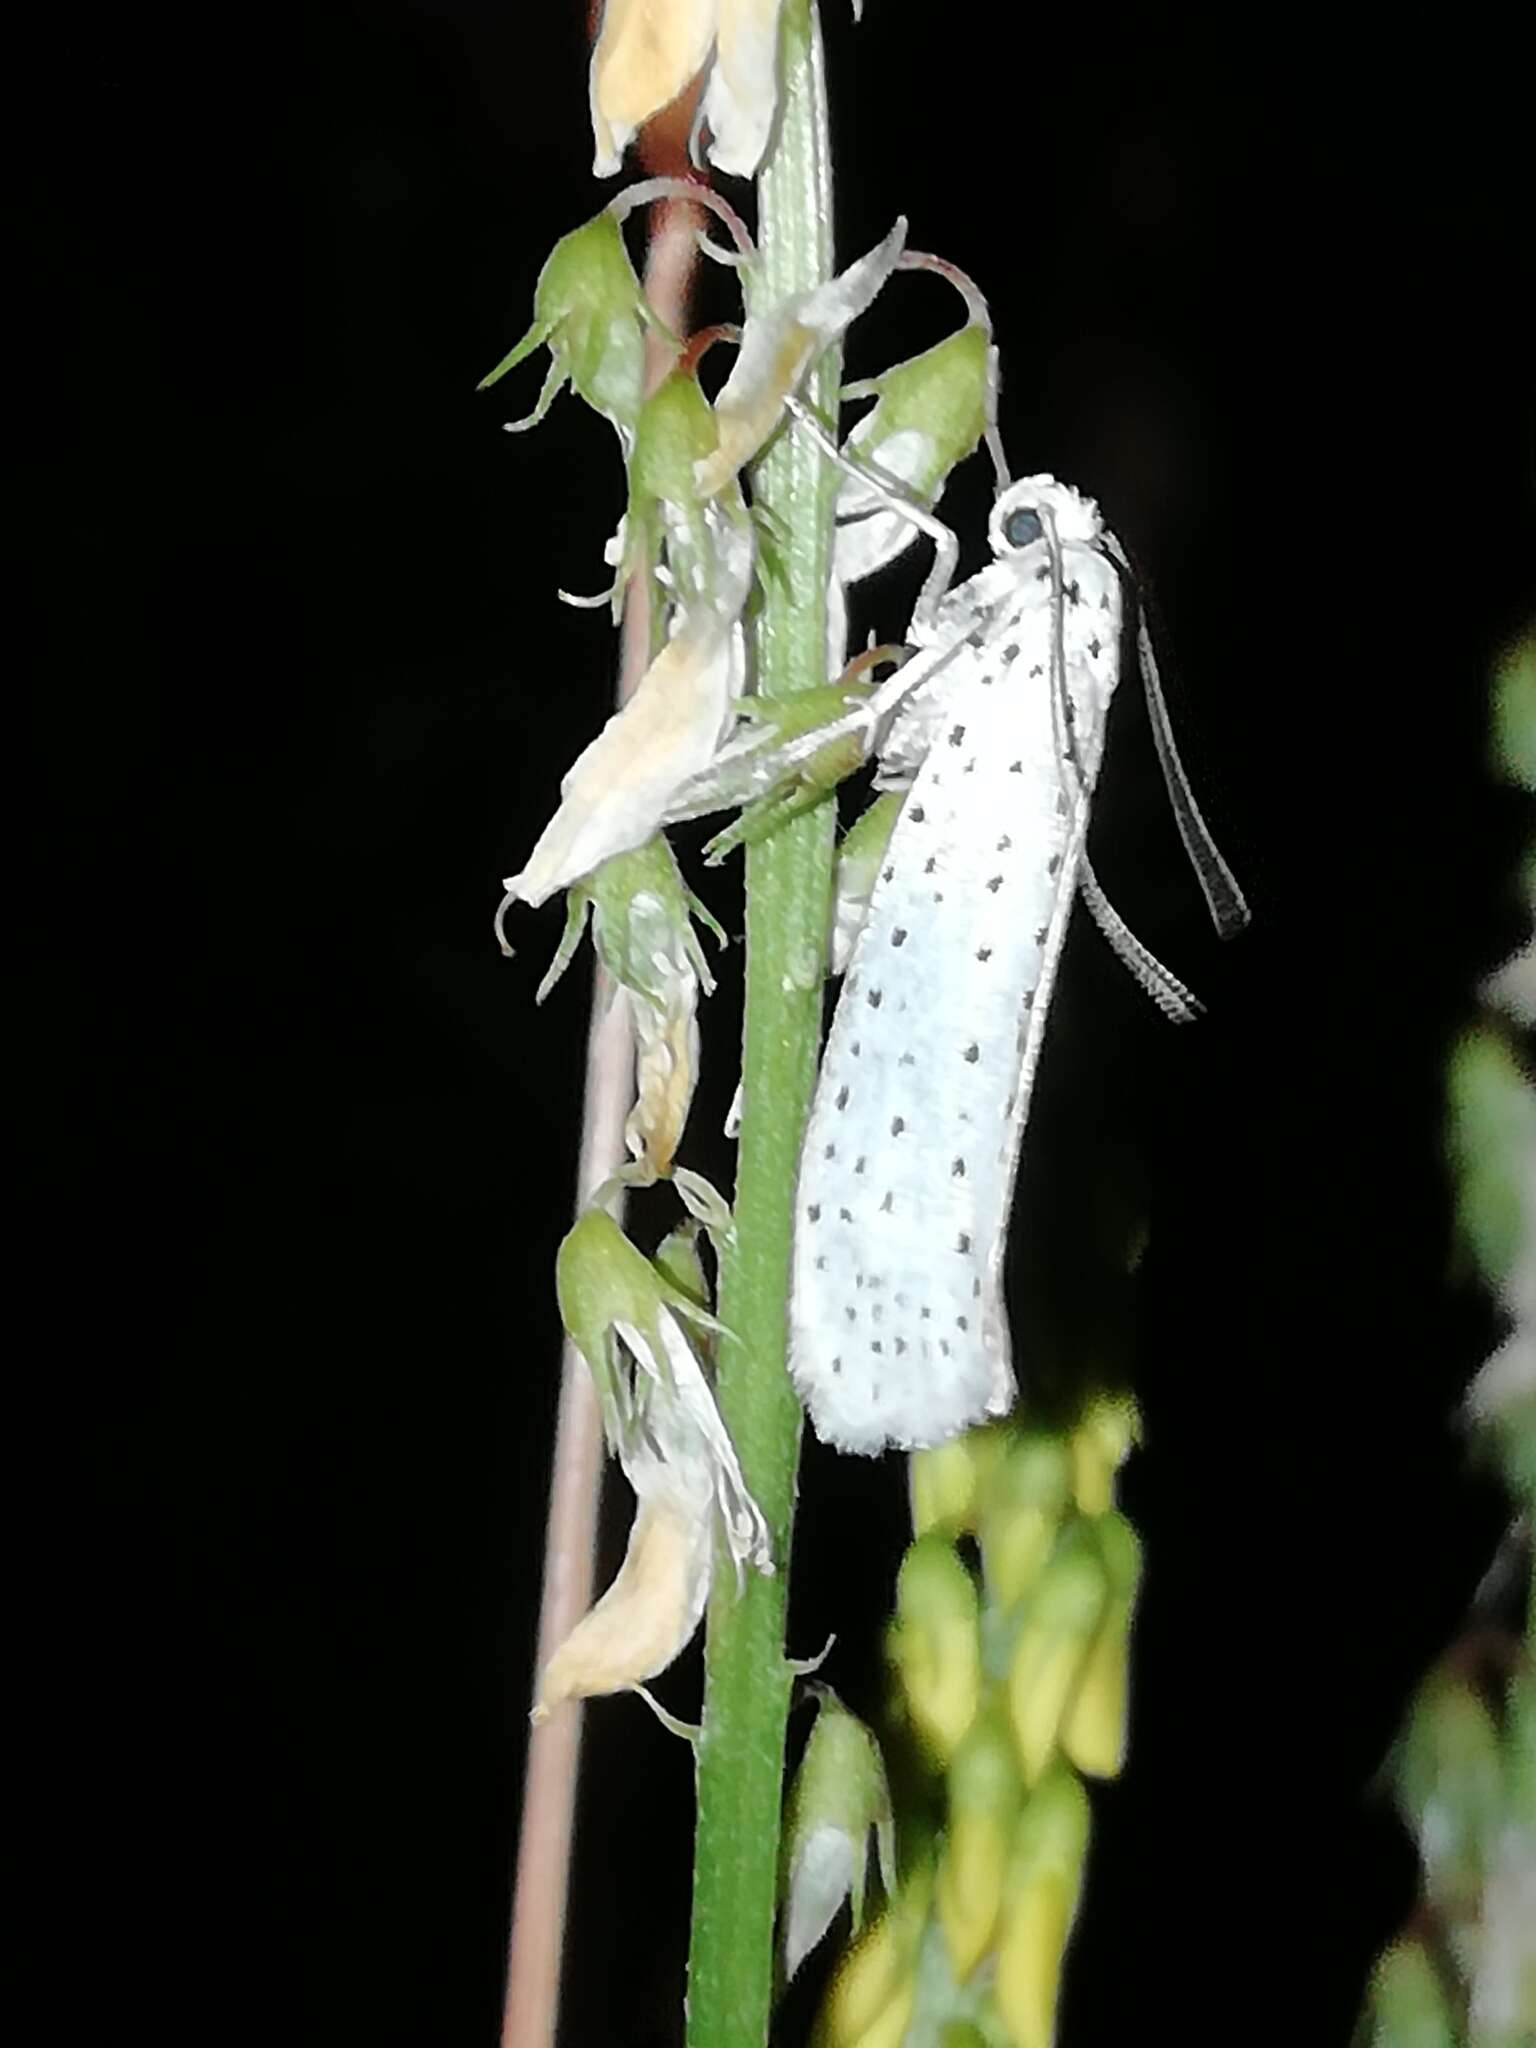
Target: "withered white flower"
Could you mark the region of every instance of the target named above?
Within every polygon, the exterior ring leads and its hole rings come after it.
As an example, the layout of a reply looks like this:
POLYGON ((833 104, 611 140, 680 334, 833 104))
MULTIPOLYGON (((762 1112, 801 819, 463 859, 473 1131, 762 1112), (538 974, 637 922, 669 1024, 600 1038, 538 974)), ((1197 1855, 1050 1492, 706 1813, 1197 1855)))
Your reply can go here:
POLYGON ((869 306, 897 264, 905 242, 907 221, 900 217, 884 240, 838 275, 815 288, 748 312, 735 364, 714 405, 719 445, 695 465, 694 476, 700 495, 708 497, 721 490, 760 449, 778 424, 784 405, 816 358, 869 306))
POLYGON ((678 96, 715 53, 703 96, 702 114, 711 132, 709 160, 732 176, 754 176, 770 138, 777 102, 777 42, 781 0, 608 0, 590 71, 590 99, 595 148, 594 173, 602 178, 618 172, 623 152, 638 128, 678 96))
POLYGON ((715 1518, 706 1464, 698 1452, 698 1440, 672 1415, 672 1458, 651 1454, 641 1435, 631 1439, 629 1454, 619 1454, 638 1501, 625 1558, 611 1586, 551 1656, 540 1678, 533 1718, 538 1722, 563 1701, 640 1687, 670 1665, 693 1638, 707 1602, 713 1567, 715 1518))
POLYGON ((688 890, 665 838, 658 833, 636 850, 608 860, 568 891, 566 926, 557 953, 535 996, 541 1003, 564 974, 590 918, 595 950, 629 1007, 635 1029, 637 1099, 625 1126, 626 1146, 650 1179, 670 1175, 692 1101, 699 1059, 698 998, 713 992, 714 982, 692 921, 697 916, 723 945, 726 936, 704 905, 688 890))
POLYGON ((695 1631, 708 1596, 718 1541, 723 1539, 739 1578, 747 1565, 765 1574, 774 1571, 768 1527, 750 1491, 683 1322, 713 1332, 721 1327, 701 1305, 628 1242, 611 1218, 601 1210, 585 1213, 561 1245, 556 1281, 565 1325, 595 1376, 609 1438, 636 1493, 638 1505, 625 1562, 611 1587, 556 1652, 541 1677, 534 1718, 541 1718, 561 1700, 641 1687, 675 1659, 695 1631))
POLYGON ((594 870, 603 860, 641 846, 656 831, 676 789, 709 762, 729 721, 746 672, 740 618, 750 590, 754 549, 751 525, 735 504, 707 509, 715 542, 712 579, 674 612, 676 628, 629 699, 577 759, 561 783, 562 801, 522 871, 504 881, 508 896, 535 905, 594 870))

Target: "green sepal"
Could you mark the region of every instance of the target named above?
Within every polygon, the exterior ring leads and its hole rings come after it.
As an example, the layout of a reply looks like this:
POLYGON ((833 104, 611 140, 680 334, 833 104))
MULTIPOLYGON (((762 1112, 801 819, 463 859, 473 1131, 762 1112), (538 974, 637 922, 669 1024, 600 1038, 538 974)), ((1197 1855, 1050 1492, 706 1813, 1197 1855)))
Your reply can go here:
POLYGON ((560 1245, 556 1258, 556 1291, 563 1325, 593 1374, 611 1436, 620 1417, 623 1389, 614 1354, 616 1326, 626 1323, 647 1337, 659 1362, 665 1363, 666 1349, 660 1334, 660 1316, 666 1308, 703 1331, 718 1332, 721 1326, 713 1316, 630 1242, 613 1218, 602 1209, 589 1209, 577 1220, 560 1245))
POLYGON ((844 398, 874 396, 877 404, 855 429, 857 451, 878 463, 880 443, 893 434, 911 429, 922 434, 930 451, 927 466, 907 483, 914 496, 931 501, 951 469, 975 449, 987 427, 992 411, 994 361, 990 336, 980 324, 971 322, 923 353, 869 379, 844 387, 844 398))
POLYGON ((591 407, 629 433, 634 431, 640 412, 643 386, 643 336, 646 325, 661 326, 642 292, 625 248, 618 220, 607 210, 559 240, 546 262, 535 287, 533 321, 527 333, 479 384, 486 390, 543 344, 551 349, 552 367, 536 410, 523 425, 540 419, 566 380, 591 407))
POLYGON ((686 886, 666 838, 659 833, 635 850, 610 858, 568 890, 566 922, 556 954, 535 995, 538 1003, 544 1000, 569 966, 591 912, 594 944, 603 965, 616 982, 662 1007, 667 997, 656 944, 659 928, 682 934, 685 954, 706 993, 713 991, 713 979, 689 919, 696 916, 723 946, 727 936, 709 911, 686 886))

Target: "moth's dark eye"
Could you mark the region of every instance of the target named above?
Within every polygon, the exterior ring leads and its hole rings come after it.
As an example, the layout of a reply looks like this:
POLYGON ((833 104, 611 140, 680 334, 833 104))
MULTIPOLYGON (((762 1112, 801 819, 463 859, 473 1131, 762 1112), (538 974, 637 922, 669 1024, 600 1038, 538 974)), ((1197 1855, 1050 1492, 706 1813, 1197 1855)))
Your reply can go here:
POLYGON ((1038 512, 1033 509, 1021 507, 1009 513, 1004 526, 1004 536, 1010 547, 1021 548, 1040 538, 1043 530, 1038 512))

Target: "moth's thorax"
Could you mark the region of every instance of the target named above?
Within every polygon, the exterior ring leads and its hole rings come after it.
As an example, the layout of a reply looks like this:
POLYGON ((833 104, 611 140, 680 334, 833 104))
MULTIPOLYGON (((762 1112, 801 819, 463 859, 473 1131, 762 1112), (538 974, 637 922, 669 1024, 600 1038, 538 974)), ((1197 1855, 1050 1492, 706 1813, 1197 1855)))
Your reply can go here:
MULTIPOLYGON (((1049 550, 1042 542, 995 562, 945 598, 927 629, 913 632, 919 648, 903 673, 911 686, 882 745, 880 784, 893 787, 909 779, 924 759, 944 718, 957 681, 969 674, 993 675, 1009 692, 1048 690, 1052 594, 1049 550)), ((1085 739, 1101 725, 1117 676, 1123 598, 1114 564, 1089 543, 1063 543, 1063 650, 1066 658, 1068 693, 1085 739)))

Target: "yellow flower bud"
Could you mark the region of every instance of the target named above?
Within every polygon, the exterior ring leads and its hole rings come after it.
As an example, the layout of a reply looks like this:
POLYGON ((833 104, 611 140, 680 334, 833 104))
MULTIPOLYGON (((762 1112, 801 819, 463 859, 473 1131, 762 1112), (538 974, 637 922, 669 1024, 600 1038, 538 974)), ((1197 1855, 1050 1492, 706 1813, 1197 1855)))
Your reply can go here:
POLYGON ((1068 1446, 1059 1436, 1043 1431, 1022 1433, 988 1481, 978 1524, 988 1592, 995 1605, 1007 1611, 1030 1590, 1051 1553, 1071 1500, 1072 1464, 1068 1446))
MULTIPOLYGON (((973 1429, 932 1448, 915 1452, 910 1459, 910 1495, 914 1533, 920 1536, 938 1526, 952 1534, 975 1529, 978 1506, 1009 1443, 1009 1433, 994 1426, 973 1429)), ((852 832, 844 842, 845 852, 852 832)))
POLYGON ((891 1633, 891 1652, 899 1672, 911 1723, 919 1740, 941 1764, 949 1759, 970 1727, 979 1701, 981 1676, 978 1598, 972 1577, 950 1543, 935 1532, 919 1538, 909 1550, 898 1575, 896 1620, 891 1633))
POLYGON ((1019 1822, 1009 1866, 998 1943, 993 1991, 996 2008, 1017 2048, 1052 2048, 1062 1961, 1078 1902, 1089 1824, 1087 1795, 1070 1771, 1057 1766, 1031 1794, 1019 1822))
POLYGON ((1103 1618, 1110 1590, 1104 1562, 1088 1525, 1079 1521, 1065 1531, 1028 1601, 1012 1653, 1008 1676, 1009 1706, 1026 1786, 1035 1786, 1055 1753, 1061 1723, 1087 1663, 1088 1653, 1103 1618))
POLYGON ((932 1880, 923 1870, 907 1880, 899 1897, 861 1939, 850 1948, 833 1980, 816 2032, 817 2048, 901 2048, 915 1998, 917 1949, 925 1926, 932 1880))
POLYGON ((1101 1515, 1113 1505, 1115 1476, 1136 1438, 1138 1423, 1135 1407, 1127 1394, 1107 1394, 1094 1397, 1071 1439, 1073 1488, 1078 1508, 1086 1515, 1101 1515))
POLYGON ((1127 1730, 1127 1705, 1130 1626, 1140 1574, 1140 1543, 1122 1515, 1112 1512, 1097 1519, 1092 1526, 1109 1576, 1110 1595, 1104 1618, 1088 1654, 1079 1685, 1068 1706, 1059 1731, 1062 1749, 1077 1769, 1093 1777, 1113 1777, 1123 1767, 1127 1730))
POLYGON ((1011 1733, 1002 1714, 994 1711, 979 1716, 955 1754, 948 1773, 949 1817, 935 1885, 935 1908, 957 1984, 967 1979, 990 1945, 1002 1900, 1004 1879, 1023 1791, 1011 1733))

